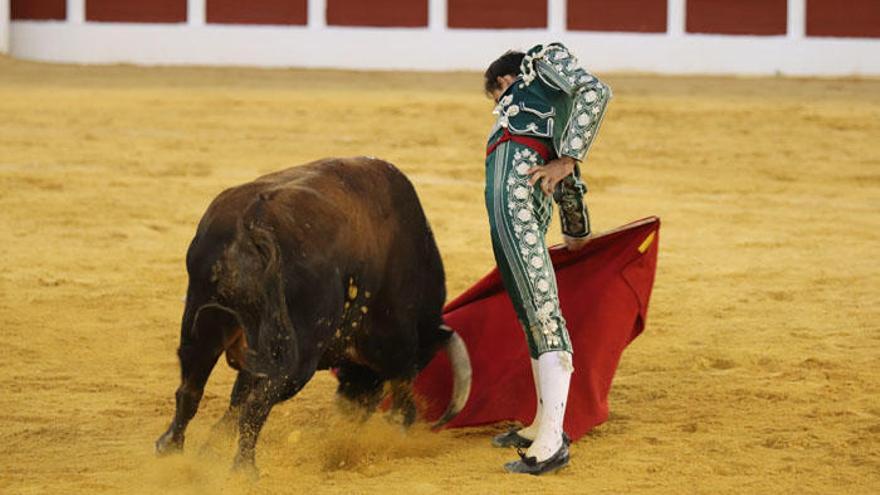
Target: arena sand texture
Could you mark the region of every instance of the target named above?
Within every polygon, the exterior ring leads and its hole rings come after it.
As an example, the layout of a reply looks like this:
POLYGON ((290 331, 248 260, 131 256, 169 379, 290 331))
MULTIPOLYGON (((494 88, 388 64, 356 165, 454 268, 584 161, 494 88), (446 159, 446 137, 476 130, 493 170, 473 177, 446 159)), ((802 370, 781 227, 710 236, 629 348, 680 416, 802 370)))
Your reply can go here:
POLYGON ((445 259, 450 296, 458 294, 493 266, 483 201, 484 138, 492 120, 478 74, 361 73, 324 71, 49 66, 0 58, 0 493, 156 493, 164 495, 206 493, 877 493, 880 488, 880 249, 880 80, 668 78, 627 75, 606 77, 617 93, 586 170, 595 225, 600 231, 656 213, 664 220, 657 280, 646 332, 625 352, 612 393, 610 420, 573 446, 572 466, 557 475, 538 479, 503 474, 500 466, 516 454, 489 447, 489 437, 503 426, 431 433, 422 425, 406 435, 380 417, 358 430, 335 413, 333 378, 323 371, 296 398, 275 408, 260 440, 257 460, 263 475, 256 485, 230 473, 232 443, 214 441, 202 456, 199 451, 226 405, 234 373, 219 364, 188 437, 185 455, 155 459, 152 444, 169 422, 179 372, 175 354, 185 285, 184 254, 202 212, 218 191, 266 172, 327 156, 376 155, 399 165, 416 183, 445 259))

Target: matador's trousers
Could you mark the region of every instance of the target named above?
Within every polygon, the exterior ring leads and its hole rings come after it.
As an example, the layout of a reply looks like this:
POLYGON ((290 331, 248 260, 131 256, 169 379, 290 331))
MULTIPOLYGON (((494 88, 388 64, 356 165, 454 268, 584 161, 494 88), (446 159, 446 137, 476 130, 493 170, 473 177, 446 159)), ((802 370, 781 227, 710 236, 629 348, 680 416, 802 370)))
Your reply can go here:
POLYGON ((494 254, 503 282, 526 334, 531 357, 537 359, 540 354, 550 351, 572 351, 570 339, 560 310, 555 273, 550 260, 545 238, 553 211, 553 201, 537 187, 530 186, 527 172, 531 167, 545 164, 543 158, 528 146, 512 141, 505 141, 496 146, 487 157, 485 198, 488 212, 494 254))

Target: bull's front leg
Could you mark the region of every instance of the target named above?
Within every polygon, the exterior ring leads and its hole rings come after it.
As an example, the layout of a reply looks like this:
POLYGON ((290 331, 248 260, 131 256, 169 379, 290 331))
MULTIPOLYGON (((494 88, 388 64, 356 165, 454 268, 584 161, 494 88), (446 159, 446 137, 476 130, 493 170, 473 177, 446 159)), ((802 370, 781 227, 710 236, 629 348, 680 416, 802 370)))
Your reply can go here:
POLYGON ((241 413, 242 405, 245 400, 250 394, 253 387, 254 380, 254 376, 246 370, 240 370, 232 389, 229 406, 223 416, 212 427, 208 440, 203 445, 200 452, 203 455, 210 453, 220 448, 221 445, 219 441, 232 439, 238 432, 241 413))
POLYGON ((274 404, 271 391, 271 384, 272 378, 262 377, 254 380, 251 390, 241 407, 239 418, 239 439, 238 450, 236 454, 233 467, 237 470, 251 471, 252 476, 256 477, 257 473, 255 465, 255 445, 260 432, 274 404))
POLYGON ((273 375, 266 377, 254 377, 251 388, 241 407, 239 422, 239 444, 233 467, 237 470, 248 471, 252 477, 257 477, 258 473, 255 464, 255 448, 258 437, 273 406, 277 403, 293 396, 301 390, 315 372, 315 365, 309 367, 307 372, 287 375, 283 374, 279 376, 273 375))
POLYGON ((254 381, 254 377, 248 372, 242 369, 238 374, 231 393, 229 407, 219 421, 212 428, 212 436, 231 435, 237 432, 238 424, 241 413, 242 405, 252 390, 254 381))
POLYGON ((186 427, 197 411, 201 399, 203 395, 205 385, 222 350, 209 346, 202 348, 195 346, 186 346, 179 349, 178 353, 180 357, 182 378, 181 383, 175 394, 175 413, 172 421, 168 429, 156 442, 155 446, 157 454, 162 455, 182 451, 184 444, 186 427))

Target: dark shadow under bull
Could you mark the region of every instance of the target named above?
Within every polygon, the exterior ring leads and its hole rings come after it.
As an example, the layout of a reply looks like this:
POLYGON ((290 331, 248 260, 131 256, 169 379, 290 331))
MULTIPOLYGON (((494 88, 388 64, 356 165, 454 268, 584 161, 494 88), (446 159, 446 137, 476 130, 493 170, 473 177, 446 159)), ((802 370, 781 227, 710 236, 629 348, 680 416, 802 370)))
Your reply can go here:
POLYGON ((397 168, 386 162, 364 157, 347 159, 327 159, 273 173, 222 192, 210 205, 199 224, 186 258, 189 281, 178 352, 182 379, 176 394, 176 410, 170 428, 155 442, 158 454, 182 450, 186 426, 195 414, 212 369, 224 351, 229 365, 238 370, 229 408, 220 423, 238 426, 239 442, 235 466, 253 467, 256 439, 274 404, 294 396, 319 369, 336 368, 339 380, 338 396, 370 413, 379 405, 386 383, 391 385, 393 409, 401 414, 406 425, 416 419, 410 383, 444 345, 456 369, 453 397, 440 424, 452 418, 464 406, 470 386, 470 364, 460 338, 443 325, 442 308, 445 298, 445 275, 436 243, 412 184, 397 168))

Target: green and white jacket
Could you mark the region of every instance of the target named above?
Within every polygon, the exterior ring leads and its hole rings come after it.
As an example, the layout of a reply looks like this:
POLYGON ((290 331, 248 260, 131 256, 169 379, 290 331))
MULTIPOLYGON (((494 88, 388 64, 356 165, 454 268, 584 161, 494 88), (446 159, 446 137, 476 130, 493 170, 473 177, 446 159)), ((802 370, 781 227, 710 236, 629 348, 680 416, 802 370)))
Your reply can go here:
MULTIPOLYGON (((581 67, 575 57, 562 43, 551 43, 546 45, 538 45, 528 50, 520 68, 521 74, 500 98, 494 112, 498 117, 490 136, 490 143, 499 138, 506 130, 511 134, 549 140, 557 157, 568 156, 580 162, 585 159, 594 141, 612 94, 611 88, 581 67)), ((582 199, 587 187, 580 181, 580 169, 576 167, 575 173, 562 182, 553 195, 560 207, 563 233, 572 237, 583 237, 590 234, 589 218, 582 199)))

